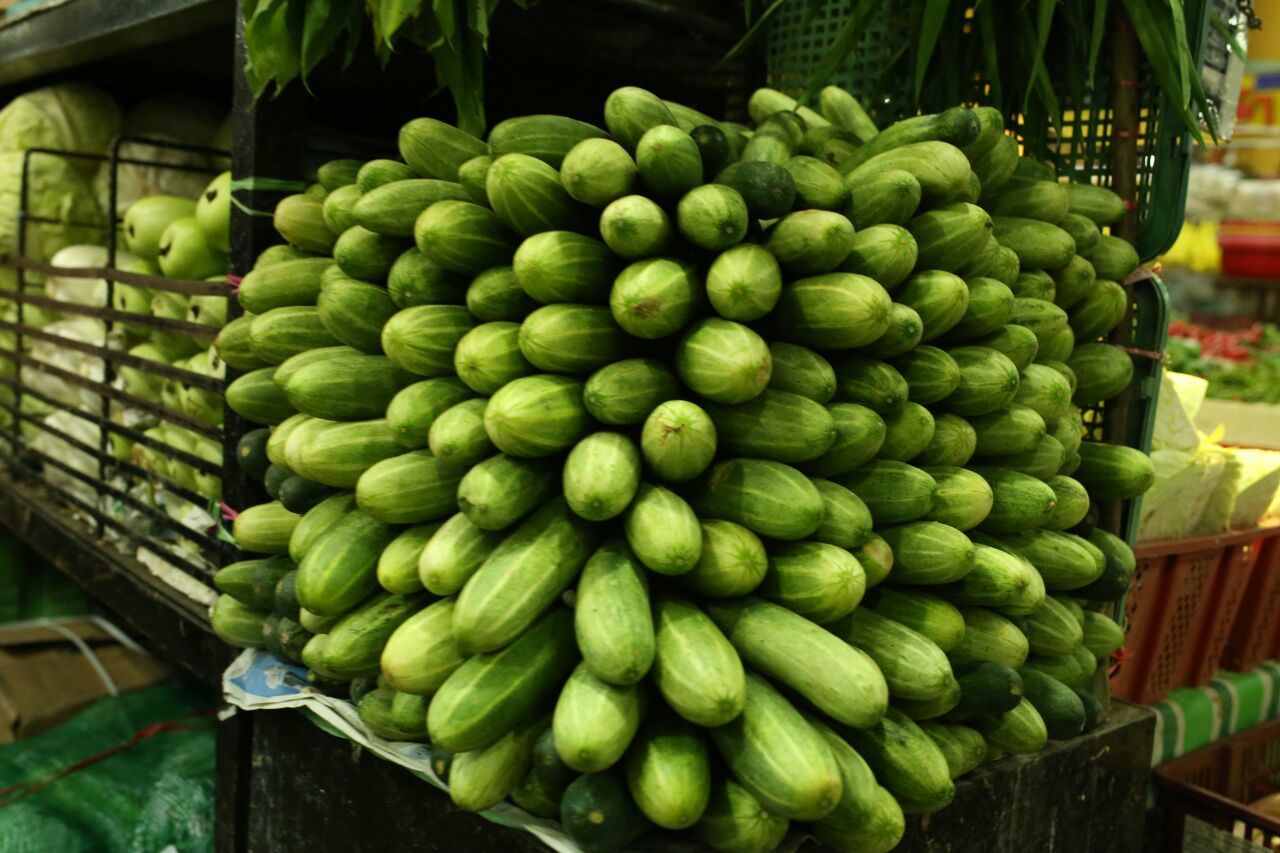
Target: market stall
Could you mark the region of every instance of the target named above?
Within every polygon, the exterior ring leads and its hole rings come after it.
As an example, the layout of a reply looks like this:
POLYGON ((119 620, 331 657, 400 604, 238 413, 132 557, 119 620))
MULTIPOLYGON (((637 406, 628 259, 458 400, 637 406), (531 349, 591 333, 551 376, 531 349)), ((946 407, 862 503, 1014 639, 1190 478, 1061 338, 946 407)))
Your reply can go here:
POLYGON ((24 81, 0 122, 15 187, 0 212, 15 223, 3 249, 6 464, 0 495, 10 525, 168 657, 225 691, 218 729, 217 824, 219 849, 348 849, 373 836, 440 849, 675 849, 1132 850, 1141 845, 1155 717, 1111 696, 1145 702, 1210 677, 1224 649, 1253 664, 1273 655, 1265 605, 1272 588, 1261 512, 1241 528, 1255 467, 1241 454, 1204 445, 1186 405, 1172 427, 1157 412, 1169 319, 1165 287, 1148 261, 1172 244, 1180 223, 1191 145, 1217 132, 1223 93, 1198 73, 1213 32, 1240 22, 1215 4, 1046 4, 1036 24, 941 3, 895 13, 877 2, 780 3, 742 29, 721 3, 380 4, 263 2, 138 7, 72 0, 23 11, 0 34, 22 42, 0 81, 24 81), (155 99, 154 68, 180 66, 212 109, 155 99), (1170 510, 1197 476, 1211 514, 1170 510), (1238 472, 1215 500, 1202 468, 1238 472), (221 50, 221 74, 176 55, 221 50), (95 88, 48 78, 95 68, 95 88), (1248 570, 1212 572, 1236 546, 1248 570), (1213 541, 1167 545, 1199 530, 1213 541))

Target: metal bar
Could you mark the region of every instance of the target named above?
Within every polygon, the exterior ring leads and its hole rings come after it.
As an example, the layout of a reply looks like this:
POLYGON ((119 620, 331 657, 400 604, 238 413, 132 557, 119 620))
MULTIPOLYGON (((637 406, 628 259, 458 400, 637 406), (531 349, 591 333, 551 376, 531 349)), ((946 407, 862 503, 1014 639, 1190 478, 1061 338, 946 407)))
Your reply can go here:
POLYGON ((121 311, 111 308, 104 308, 61 301, 46 296, 29 293, 0 291, 0 300, 5 299, 20 303, 24 302, 58 312, 91 317, 107 321, 116 321, 148 326, 154 329, 169 331, 210 340, 215 338, 219 330, 212 326, 185 321, 144 315, 121 311))
MULTIPOLYGON (((175 140, 138 135, 123 135, 116 137, 117 143, 132 143, 149 145, 154 147, 199 154, 215 157, 227 157, 230 152, 226 149, 195 143, 188 143, 175 140)), ((150 160, 133 160, 119 157, 117 162, 130 163, 179 170, 193 170, 191 165, 150 160)), ((220 174, 221 168, 201 167, 195 170, 210 174, 220 174)), ((117 159, 106 155, 100 155, 104 159, 117 159)))
MULTIPOLYGON (((196 505, 206 505, 210 499, 191 490, 169 477, 141 467, 127 460, 119 459, 104 447, 94 448, 65 432, 44 422, 41 418, 16 410, 9 404, 0 401, 0 407, 8 411, 14 416, 22 419, 32 424, 37 428, 65 442, 81 452, 92 457, 99 463, 100 472, 98 480, 105 484, 109 479, 102 469, 108 465, 146 482, 157 483, 164 489, 196 505)), ((99 427, 100 436, 108 436, 109 432, 99 427)))
MULTIPOLYGON (((222 472, 221 466, 189 452, 145 435, 145 433, 111 420, 101 421, 100 416, 85 412, 77 408, 26 387, 25 394, 59 410, 68 412, 117 434, 124 436, 135 443, 144 445, 163 453, 172 459, 179 461, 207 474, 220 476, 222 472)), ((20 381, 10 378, 0 378, 0 383, 17 388, 20 381)), ((0 402, 0 407, 13 412, 15 405, 0 402)), ((25 417, 35 417, 24 412, 25 417)))
MULTIPOLYGON (((38 457, 42 463, 54 467, 92 487, 97 495, 107 495, 127 505, 156 522, 212 551, 219 552, 228 548, 229 544, 182 525, 163 511, 150 506, 104 481, 83 473, 71 466, 51 456, 33 448, 24 448, 24 455, 38 457)), ((112 524, 120 525, 108 514, 95 510, 100 524, 104 519, 112 519, 112 524)), ((145 543, 148 539, 138 540, 145 543)))
POLYGON ((68 226, 86 228, 106 228, 106 224, 102 222, 86 222, 78 220, 71 220, 33 215, 29 213, 22 218, 28 223, 45 224, 66 227, 68 226))
POLYGON ((0 32, 0 85, 7 85, 106 57, 126 53, 202 31, 232 21, 232 4, 215 0, 78 0, 39 10, 6 25, 0 32))
POLYGON ((148 400, 89 379, 35 359, 24 359, 22 363, 34 367, 69 383, 112 398, 117 401, 153 415, 158 418, 186 427, 196 433, 218 441, 222 440, 222 433, 219 429, 186 414, 173 412, 148 400))
MULTIPOLYGON (((225 383, 220 379, 160 362, 136 356, 120 350, 115 350, 49 333, 33 328, 27 328, 24 333, 27 337, 48 342, 60 347, 96 356, 108 362, 121 364, 146 373, 173 379, 187 385, 219 393, 224 391, 225 383)), ((0 330, 16 330, 16 324, 0 319, 0 330)), ((0 348, 0 358, 16 359, 14 353, 0 348)))
POLYGON ((117 282, 129 284, 144 288, 195 295, 231 296, 231 286, 225 282, 193 281, 129 272, 108 267, 79 267, 75 268, 61 267, 24 257, 20 253, 16 255, 0 256, 0 265, 33 271, 52 276, 75 278, 114 278, 117 282))

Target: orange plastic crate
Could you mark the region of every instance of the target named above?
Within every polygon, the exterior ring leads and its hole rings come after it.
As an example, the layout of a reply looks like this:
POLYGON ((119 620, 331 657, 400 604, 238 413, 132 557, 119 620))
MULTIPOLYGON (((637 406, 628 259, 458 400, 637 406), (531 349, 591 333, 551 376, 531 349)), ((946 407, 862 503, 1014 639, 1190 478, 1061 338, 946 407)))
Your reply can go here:
POLYGON ((1257 529, 1235 533, 1181 540, 1143 543, 1136 548, 1137 567, 1126 602, 1126 641, 1121 661, 1111 680, 1112 694, 1135 704, 1158 701, 1172 688, 1208 684, 1227 644, 1236 615, 1246 591, 1263 537, 1257 529))
POLYGON ((1254 668, 1261 662, 1280 654, 1280 528, 1271 528, 1268 537, 1262 540, 1240 608, 1237 612, 1221 662, 1223 668, 1238 671, 1244 671, 1254 668))

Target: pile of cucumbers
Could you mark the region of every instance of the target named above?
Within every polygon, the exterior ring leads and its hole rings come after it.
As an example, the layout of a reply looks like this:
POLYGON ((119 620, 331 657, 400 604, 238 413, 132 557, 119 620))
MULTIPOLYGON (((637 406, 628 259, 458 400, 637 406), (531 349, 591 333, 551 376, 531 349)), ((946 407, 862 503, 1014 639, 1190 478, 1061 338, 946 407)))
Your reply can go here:
POLYGON ((1066 182, 1045 162, 1023 156, 997 110, 958 108, 877 129, 850 93, 828 87, 815 111, 767 88, 750 98, 752 126, 720 121, 636 87, 611 93, 600 125, 549 114, 506 119, 481 140, 434 118, 409 121, 399 133, 400 160, 327 162, 308 191, 282 200, 274 218, 284 244, 266 250, 238 292, 244 312, 217 339, 222 359, 244 373, 228 387, 228 405, 261 427, 238 446, 245 475, 263 480, 273 502, 242 510, 232 533, 251 558, 221 570, 212 624, 225 640, 304 664, 318 689, 350 695, 367 727, 384 738, 429 742, 455 804, 479 812, 508 799, 533 816, 556 819, 583 850, 617 850, 647 832, 683 832, 719 851, 770 851, 791 834, 811 834, 839 851, 890 851, 902 838, 905 814, 933 813, 953 800, 955 778, 1005 754, 1027 754, 1094 728, 1103 709, 1089 688, 1124 636, 1103 610, 1124 594, 1135 560, 1128 545, 1096 525, 1098 502, 1135 498, 1153 482, 1144 453, 1085 438, 1134 375, 1129 353, 1105 340, 1130 314, 1125 281, 1139 266, 1134 248, 1106 231, 1126 210, 1109 189, 1066 182))

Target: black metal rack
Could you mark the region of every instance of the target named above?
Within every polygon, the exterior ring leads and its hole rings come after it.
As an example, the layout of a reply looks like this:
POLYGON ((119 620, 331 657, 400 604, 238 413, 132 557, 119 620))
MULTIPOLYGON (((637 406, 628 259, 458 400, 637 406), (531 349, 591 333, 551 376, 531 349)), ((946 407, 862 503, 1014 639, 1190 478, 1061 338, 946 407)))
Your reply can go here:
POLYGON ((156 424, 171 424, 222 447, 225 438, 221 427, 116 386, 114 381, 120 366, 221 396, 226 383, 221 379, 138 356, 111 345, 110 338, 121 326, 180 334, 211 344, 218 327, 117 308, 114 295, 118 284, 181 295, 227 297, 231 291, 225 282, 188 281, 116 269, 119 223, 117 212, 121 166, 216 175, 228 151, 152 138, 119 136, 106 156, 44 148, 30 148, 23 157, 17 254, 0 261, 16 273, 17 289, 0 297, 16 304, 16 320, 0 320, 0 329, 12 334, 12 348, 0 348, 0 357, 10 361, 12 376, 0 379, 13 393, 13 400, 0 403, 11 419, 6 441, 10 464, 25 474, 55 470, 88 488, 92 501, 76 489, 48 483, 61 500, 92 520, 97 537, 112 535, 131 545, 144 547, 206 586, 213 566, 235 558, 235 549, 217 535, 217 495, 199 493, 166 470, 169 463, 221 480, 225 477, 226 457, 218 462, 153 437, 140 427, 120 422, 125 411, 140 414, 156 424), (31 187, 34 164, 47 156, 105 165, 108 169, 107 209, 102 220, 69 222, 41 215, 32 208, 31 187), (105 266, 67 269, 27 257, 29 229, 43 225, 72 226, 99 233, 107 254, 105 266), (27 321, 30 307, 101 321, 105 333, 102 342, 88 342, 49 332, 27 321), (33 274, 106 282, 101 305, 58 299, 28 285, 33 274), (99 439, 94 446, 26 410, 24 397, 93 425, 99 439), (102 375, 85 376, 34 356, 26 350, 33 341, 89 359, 102 375), (216 523, 201 529, 185 524, 157 505, 166 495, 209 510, 216 523), (91 473, 24 440, 27 431, 48 434, 94 462, 91 473), (144 447, 165 459, 164 470, 152 470, 118 455, 112 447, 116 438, 144 447), (83 392, 81 400, 72 402, 34 388, 37 373, 83 392), (199 549, 203 560, 167 544, 185 542, 199 549), (207 158, 204 163, 183 162, 169 154, 207 158), (134 494, 137 484, 146 484, 147 495, 134 494), (128 153, 140 150, 152 152, 151 157, 128 153), (112 503, 124 511, 112 512, 112 503))

